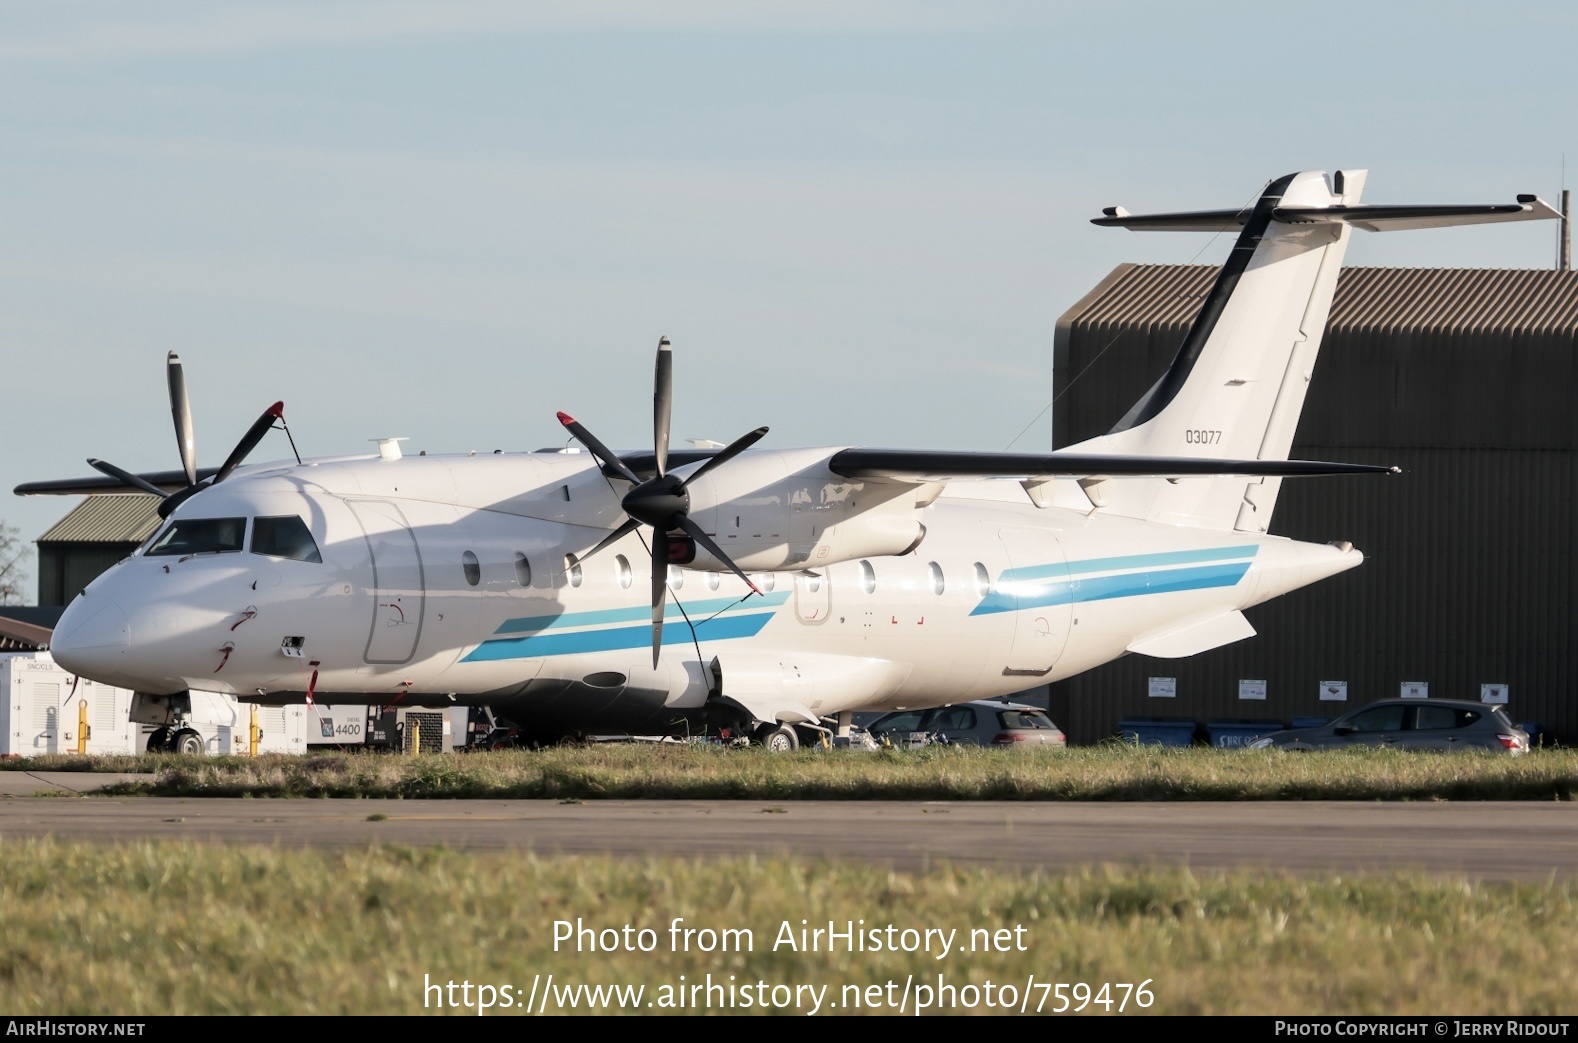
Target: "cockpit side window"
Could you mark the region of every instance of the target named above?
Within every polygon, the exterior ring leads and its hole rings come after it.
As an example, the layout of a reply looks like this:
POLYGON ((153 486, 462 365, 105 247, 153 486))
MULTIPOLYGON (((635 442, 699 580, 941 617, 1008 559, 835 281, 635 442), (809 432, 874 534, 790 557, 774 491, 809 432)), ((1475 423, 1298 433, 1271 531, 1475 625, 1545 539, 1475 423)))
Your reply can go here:
POLYGON ((297 516, 259 517, 253 520, 252 553, 314 563, 322 563, 322 557, 305 521, 297 516))
POLYGON ((184 518, 173 521, 145 551, 145 556, 180 556, 204 553, 233 552, 243 550, 246 518, 184 518))

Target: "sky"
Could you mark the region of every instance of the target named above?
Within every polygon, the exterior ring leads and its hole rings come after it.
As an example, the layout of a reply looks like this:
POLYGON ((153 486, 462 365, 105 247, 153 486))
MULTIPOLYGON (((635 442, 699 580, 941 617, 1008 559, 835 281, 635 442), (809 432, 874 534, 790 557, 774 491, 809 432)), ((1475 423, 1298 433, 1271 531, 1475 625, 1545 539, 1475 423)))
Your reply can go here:
MULTIPOLYGON (((0 485, 89 474, 90 455, 139 471, 179 466, 163 375, 168 350, 184 359, 202 466, 218 466, 255 416, 279 398, 304 456, 371 452, 371 438, 407 435, 406 451, 485 452, 562 445, 561 408, 616 448, 650 448, 652 355, 662 334, 675 348, 674 437, 728 440, 765 423, 768 446, 838 445, 1032 451, 1049 448, 1055 320, 1118 263, 1220 263, 1227 238, 1096 229, 1088 220, 1113 203, 1134 211, 1239 207, 1274 177, 1300 169, 1369 168, 1368 203, 1504 202, 1525 191, 1557 200, 1569 158, 1578 174, 1578 66, 1570 60, 1578 8, 1564 3, 969 2, 359 3, 175 3, 0 5, 0 485)), ((1552 267, 1555 222, 1355 236, 1350 265, 1552 267)), ((78 501, 9 497, 0 516, 30 542, 78 501)), ((271 434, 251 462, 289 456, 284 436, 271 434)))

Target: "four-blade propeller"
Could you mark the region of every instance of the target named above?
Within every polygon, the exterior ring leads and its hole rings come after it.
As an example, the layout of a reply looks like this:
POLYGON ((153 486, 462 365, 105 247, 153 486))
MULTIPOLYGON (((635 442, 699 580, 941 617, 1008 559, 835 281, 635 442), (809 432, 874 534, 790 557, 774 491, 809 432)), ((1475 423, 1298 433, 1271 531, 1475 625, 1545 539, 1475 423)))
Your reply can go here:
POLYGON ((686 479, 667 473, 672 387, 672 354, 669 339, 663 336, 658 347, 655 371, 654 416, 655 476, 644 481, 581 424, 564 412, 557 413, 560 422, 600 463, 605 475, 627 481, 632 487, 621 500, 628 519, 581 558, 589 557, 644 525, 652 528, 651 558, 652 644, 654 668, 659 660, 668 566, 689 562, 694 555, 684 538, 672 534, 683 533, 740 577, 755 594, 761 591, 689 515, 689 485, 751 446, 767 433, 768 427, 760 427, 740 437, 706 461, 686 479))
POLYGON ((283 402, 276 402, 261 414, 244 435, 212 478, 199 483, 195 454, 195 442, 189 402, 181 361, 174 351, 167 356, 167 382, 179 453, 187 484, 174 492, 170 492, 137 475, 106 461, 91 458, 86 462, 98 471, 116 478, 131 486, 161 497, 157 513, 165 519, 179 505, 202 488, 221 482, 239 466, 277 421, 283 422, 283 402))

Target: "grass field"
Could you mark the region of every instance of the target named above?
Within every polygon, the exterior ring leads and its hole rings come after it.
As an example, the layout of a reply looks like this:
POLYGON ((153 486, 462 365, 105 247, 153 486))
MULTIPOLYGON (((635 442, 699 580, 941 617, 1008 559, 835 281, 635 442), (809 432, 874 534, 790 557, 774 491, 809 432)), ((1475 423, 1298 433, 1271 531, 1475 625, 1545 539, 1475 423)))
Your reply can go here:
POLYGON ((1046 753, 973 748, 938 748, 873 753, 837 750, 778 755, 761 750, 699 746, 606 744, 594 746, 409 757, 367 753, 241 758, 42 758, 8 764, 40 770, 84 769, 114 771, 153 769, 146 779, 110 791, 167 795, 444 798, 463 797, 538 798, 1141 800, 1571 800, 1578 786, 1578 750, 1539 750, 1524 756, 1467 753, 1439 754, 1360 749, 1306 754, 1200 748, 1180 749, 1110 745, 1046 753))
MULTIPOLYGON (((1508 885, 1424 877, 1320 876, 1095 869, 1065 874, 941 868, 916 876, 856 865, 773 859, 619 861, 383 848, 348 853, 146 843, 119 847, 31 841, 6 844, 0 864, 0 1008, 9 1014, 174 1013, 414 1013, 443 1010, 429 984, 489 985, 503 1015, 520 1013, 535 980, 540 1004, 549 973, 557 984, 550 1012, 569 1002, 563 989, 584 984, 644 987, 632 1010, 659 1012, 679 982, 733 984, 736 1012, 747 984, 772 1005, 774 985, 823 986, 822 1011, 846 1012, 856 993, 868 1012, 878 985, 884 1013, 909 980, 908 1010, 939 984, 974 985, 951 999, 986 1014, 984 984, 1048 1013, 1061 1002, 1055 989, 1027 982, 1096 986, 1089 994, 1066 990, 1070 1007, 1094 994, 1085 1013, 1105 1013, 1099 985, 1145 982, 1151 999, 1128 989, 1127 1014, 1510 1014, 1571 1013, 1578 1004, 1578 884, 1508 885), (774 946, 785 920, 797 931, 803 918, 812 926, 864 919, 866 928, 957 929, 953 952, 802 952, 774 946), (576 953, 570 943, 554 951, 555 920, 580 916, 588 927, 650 928, 654 951, 576 953), (752 951, 724 952, 674 951, 673 918, 694 929, 752 931, 752 951), (966 952, 976 928, 1004 934, 980 937, 1009 951, 966 952)), ((799 1013, 810 1009, 815 993, 799 991, 799 1013)), ((1112 1013, 1125 990, 1108 990, 1112 1013)))

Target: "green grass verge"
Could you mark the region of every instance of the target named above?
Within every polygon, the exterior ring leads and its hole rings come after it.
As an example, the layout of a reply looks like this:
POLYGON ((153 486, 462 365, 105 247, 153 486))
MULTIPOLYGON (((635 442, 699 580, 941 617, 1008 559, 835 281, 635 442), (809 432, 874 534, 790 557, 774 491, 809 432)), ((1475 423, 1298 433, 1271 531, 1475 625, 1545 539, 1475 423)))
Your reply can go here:
POLYGON ((550 972, 558 984, 642 985, 641 1013, 660 1011, 662 986, 687 981, 829 986, 822 1003, 848 1003, 852 986, 916 983, 985 984, 1143 982, 1154 995, 1150 1014, 1571 1014, 1578 991, 1578 883, 1494 884, 1420 876, 1308 876, 1247 872, 1203 876, 1182 870, 1094 869, 1057 874, 942 867, 914 875, 858 865, 786 859, 628 860, 384 848, 345 852, 143 843, 121 846, 25 841, 8 844, 0 868, 0 1008, 12 1015, 410 1013, 436 1010, 424 983, 468 982, 528 990, 550 972), (813 925, 863 919, 868 927, 957 929, 955 951, 941 960, 925 953, 773 950, 784 921, 797 930, 803 918, 813 925), (579 917, 595 928, 652 928, 654 952, 579 953, 554 946, 554 920, 579 917), (752 952, 673 952, 668 927, 675 916, 692 928, 751 930, 752 952), (965 952, 974 929, 1014 931, 1025 950, 965 952))
POLYGON ((670 745, 614 745, 413 757, 363 753, 294 757, 161 759, 147 779, 110 787, 105 793, 195 796, 660 799, 1240 800, 1571 800, 1578 782, 1578 750, 1542 750, 1520 757, 1472 753, 1440 754, 1361 750, 1316 753, 1139 747, 1116 744, 1046 753, 958 747, 872 753, 836 750, 777 755, 762 750, 670 745))

